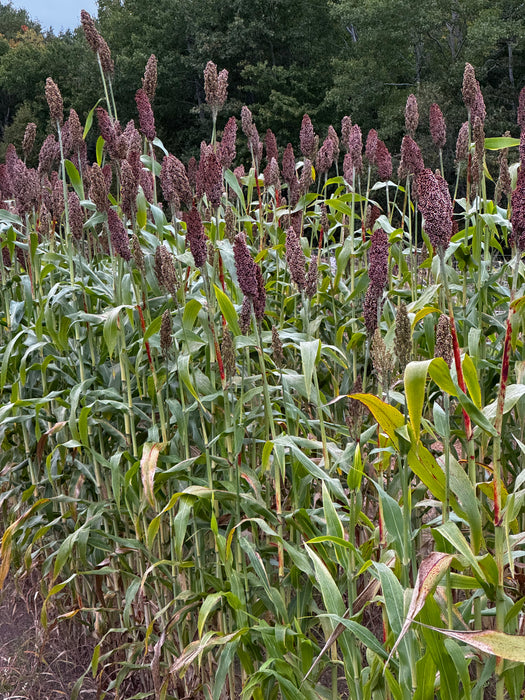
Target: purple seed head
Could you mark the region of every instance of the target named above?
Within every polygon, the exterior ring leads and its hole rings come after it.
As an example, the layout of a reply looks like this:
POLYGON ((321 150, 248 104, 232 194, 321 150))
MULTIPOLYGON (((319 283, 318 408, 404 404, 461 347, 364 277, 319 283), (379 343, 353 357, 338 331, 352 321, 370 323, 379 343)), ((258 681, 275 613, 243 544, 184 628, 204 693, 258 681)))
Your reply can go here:
POLYGON ((267 163, 269 164, 273 158, 278 162, 279 160, 278 149, 276 137, 274 133, 269 129, 268 129, 266 133, 265 140, 265 146, 267 163))
POLYGON ((258 292, 258 286, 256 276, 256 270, 257 266, 252 258, 246 243, 246 238, 244 233, 240 233, 235 236, 233 248, 234 254, 234 259, 238 282, 242 292, 245 296, 253 298, 257 296, 258 292))
POLYGON ((433 103, 430 107, 429 116, 429 124, 431 137, 435 145, 440 149, 444 148, 446 141, 446 124, 441 109, 437 103, 433 103))
POLYGON ((375 150, 375 160, 378 170, 378 176, 381 181, 385 181, 390 180, 392 173, 392 160, 391 155, 383 141, 378 139, 375 150))
POLYGON ((112 250, 125 260, 128 261, 131 259, 131 250, 130 250, 128 233, 116 211, 113 209, 109 208, 107 212, 108 220, 108 227, 110 231, 112 250))
POLYGON ((207 256, 207 239, 199 212, 196 208, 192 208, 191 210, 183 214, 183 219, 186 223, 186 238, 189 244, 190 250, 193 256, 196 267, 202 268, 205 265, 207 256))
POLYGON ((407 132, 410 136, 414 137, 416 131, 418 126, 419 118, 418 106, 416 97, 411 93, 407 99, 405 110, 405 127, 407 132))
POLYGON ((25 157, 27 159, 31 153, 35 142, 36 132, 37 128, 35 123, 31 122, 27 124, 25 131, 22 145, 22 149, 25 157))
POLYGON ((401 159, 397 177, 401 180, 410 175, 417 175, 424 167, 423 158, 419 147, 414 140, 409 136, 407 135, 403 137, 401 148, 401 159))
POLYGON ((153 53, 148 60, 145 69, 144 76, 142 79, 142 87, 146 93, 151 104, 154 100, 157 84, 157 68, 158 64, 156 56, 153 53))
POLYGON ((236 147, 237 125, 236 119, 232 116, 227 122, 224 128, 218 154, 221 165, 225 170, 230 169, 236 157, 236 147))
POLYGON ((419 174, 416 181, 418 204, 420 210, 424 218, 424 228, 434 248, 442 252, 448 247, 452 233, 452 204, 448 186, 440 174, 435 174, 429 169, 424 169, 419 174))
POLYGON ((286 232, 286 258, 291 277, 301 291, 306 288, 306 259, 301 247, 300 239, 292 225, 286 232))
POLYGON ((469 141, 469 134, 468 121, 465 121, 462 125, 459 131, 456 144, 456 163, 466 162, 468 157, 469 141))
POLYGON ((154 116, 148 96, 144 89, 142 88, 136 91, 135 99, 139 116, 140 129, 142 133, 149 141, 153 141, 156 134, 154 116))
POLYGON ((365 151, 365 155, 370 164, 372 165, 376 163, 376 152, 378 140, 378 135, 376 129, 371 129, 368 133, 366 142, 365 151))
POLYGON ((303 117, 300 132, 300 149, 303 156, 311 160, 315 158, 315 152, 316 148, 315 139, 315 132, 310 117, 306 113, 303 117))
POLYGON ((341 124, 341 140, 344 150, 348 153, 350 146, 350 138, 352 126, 352 122, 350 116, 343 116, 341 124))
POLYGON ((63 100, 59 89, 55 82, 49 77, 46 80, 45 95, 49 108, 51 120, 54 124, 62 125, 63 121, 63 100))

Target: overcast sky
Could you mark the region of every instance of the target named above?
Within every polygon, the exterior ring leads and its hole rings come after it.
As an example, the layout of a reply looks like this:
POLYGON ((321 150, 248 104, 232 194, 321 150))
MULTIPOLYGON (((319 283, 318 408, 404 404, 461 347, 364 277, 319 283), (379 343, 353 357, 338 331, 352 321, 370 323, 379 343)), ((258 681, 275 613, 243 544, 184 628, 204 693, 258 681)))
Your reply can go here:
POLYGON ((13 7, 26 10, 33 20, 38 21, 44 30, 48 30, 51 26, 56 34, 69 29, 73 29, 80 24, 80 12, 83 8, 96 18, 97 10, 96 0, 12 0, 13 7))

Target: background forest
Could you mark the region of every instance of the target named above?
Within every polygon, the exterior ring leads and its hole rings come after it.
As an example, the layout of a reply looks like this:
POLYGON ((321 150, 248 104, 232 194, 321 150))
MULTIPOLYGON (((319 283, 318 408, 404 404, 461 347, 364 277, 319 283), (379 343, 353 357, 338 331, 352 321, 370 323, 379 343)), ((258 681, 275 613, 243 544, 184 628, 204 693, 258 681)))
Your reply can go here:
MULTIPOLYGON (((157 0, 154 13, 142 0, 99 0, 99 28, 111 48, 115 66, 115 93, 121 124, 135 116, 134 92, 152 51, 158 57, 159 85, 154 105, 158 133, 166 147, 184 159, 196 154, 201 140, 209 136, 211 116, 205 108, 202 69, 209 59, 229 71, 229 99, 226 113, 239 116, 242 104, 249 105, 261 134, 271 127, 282 145, 290 141, 296 146, 303 114, 308 113, 320 134, 349 114, 365 132, 374 127, 393 153, 398 153, 404 131, 403 112, 408 94, 416 94, 421 114, 426 114, 431 103, 437 102, 447 116, 449 134, 456 134, 464 118, 460 87, 466 60, 475 67, 487 107, 486 132, 497 136, 514 124, 519 90, 525 79, 525 5, 517 0, 437 0, 432 3, 415 3, 404 0, 232 0, 157 0)), ((98 67, 80 29, 57 36, 43 32, 23 10, 0 4, 0 157, 10 141, 19 149, 27 122, 37 122, 40 137, 48 133, 48 113, 44 95, 45 80, 49 75, 61 87, 66 109, 74 105, 82 121, 100 96, 93 75, 98 67)), ((455 138, 451 137, 444 153, 446 169, 452 170, 455 138)), ((430 136, 420 142, 424 157, 432 147, 430 136)))

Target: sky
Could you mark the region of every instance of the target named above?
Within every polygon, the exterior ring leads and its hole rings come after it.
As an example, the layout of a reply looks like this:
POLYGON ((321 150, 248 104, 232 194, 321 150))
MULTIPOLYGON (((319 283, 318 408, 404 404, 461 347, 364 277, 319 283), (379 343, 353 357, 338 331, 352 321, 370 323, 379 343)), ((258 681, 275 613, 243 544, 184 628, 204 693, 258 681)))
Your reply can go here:
POLYGON ((12 0, 13 7, 26 10, 32 19, 39 22, 44 31, 52 27, 55 34, 77 27, 80 23, 80 11, 83 9, 87 10, 93 17, 96 17, 97 11, 96 0, 12 0))

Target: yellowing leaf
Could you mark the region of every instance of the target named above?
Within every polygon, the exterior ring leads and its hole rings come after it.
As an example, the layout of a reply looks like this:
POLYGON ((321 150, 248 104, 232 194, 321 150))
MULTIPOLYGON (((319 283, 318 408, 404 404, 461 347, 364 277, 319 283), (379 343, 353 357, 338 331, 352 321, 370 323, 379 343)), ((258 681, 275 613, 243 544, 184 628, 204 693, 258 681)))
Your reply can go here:
POLYGON ((421 564, 417 577, 409 609, 400 634, 395 643, 390 654, 389 659, 394 653, 397 647, 417 615, 422 608, 428 595, 430 594, 449 567, 454 555, 437 552, 432 552, 421 564))
POLYGON ((164 448, 164 443, 144 443, 143 452, 140 465, 142 481, 146 498, 151 507, 155 508, 154 485, 154 477, 159 454, 164 448))
POLYGON ((491 654, 506 659, 520 663, 525 663, 525 636, 512 635, 492 630, 482 631, 462 632, 437 628, 430 626, 428 627, 449 637, 465 643, 485 653, 491 654))
POLYGON ((358 400, 368 408, 382 429, 392 441, 397 449, 399 441, 395 431, 403 426, 405 422, 402 413, 395 408, 391 406, 372 394, 353 394, 349 397, 358 400))

